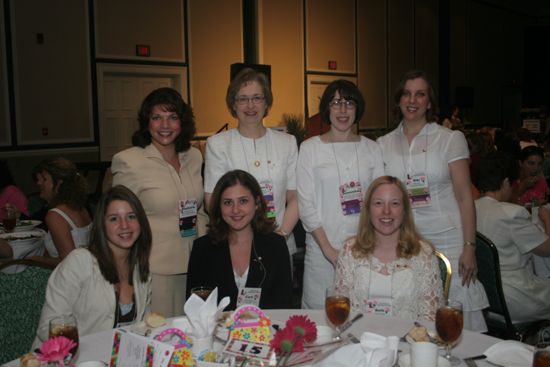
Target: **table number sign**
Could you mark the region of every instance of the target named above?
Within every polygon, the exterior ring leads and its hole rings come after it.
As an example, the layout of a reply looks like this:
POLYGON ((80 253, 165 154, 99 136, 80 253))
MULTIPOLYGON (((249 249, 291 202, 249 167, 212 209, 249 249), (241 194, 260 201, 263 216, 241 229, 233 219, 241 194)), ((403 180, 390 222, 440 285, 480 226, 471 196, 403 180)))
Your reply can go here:
POLYGON ((114 332, 111 357, 109 367, 133 367, 137 366, 152 367, 168 367, 171 358, 174 351, 174 346, 169 344, 119 329, 115 329, 114 332))
POLYGON ((230 339, 224 348, 224 353, 247 359, 250 361, 255 361, 259 365, 266 366, 275 364, 269 363, 275 361, 275 354, 269 343, 257 342, 235 339, 230 339))

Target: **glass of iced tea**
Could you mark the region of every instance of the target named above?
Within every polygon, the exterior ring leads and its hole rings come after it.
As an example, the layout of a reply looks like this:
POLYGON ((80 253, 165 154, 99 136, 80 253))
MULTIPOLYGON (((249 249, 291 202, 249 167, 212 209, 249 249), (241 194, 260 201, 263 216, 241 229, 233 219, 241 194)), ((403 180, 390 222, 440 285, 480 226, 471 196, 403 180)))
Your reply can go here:
POLYGON ((458 301, 451 301, 449 300, 445 306, 439 308, 436 313, 435 325, 439 338, 446 344, 446 349, 445 358, 449 361, 451 365, 457 365, 461 364, 461 360, 451 354, 451 349, 453 345, 461 336, 463 327, 463 314, 462 303, 458 301))
POLYGON ((550 367, 550 342, 545 342, 543 343, 536 343, 535 348, 533 359, 532 367, 550 367))
POLYGON ((6 232, 11 232, 15 229, 17 221, 17 214, 15 210, 15 209, 8 207, 4 207, 3 209, 4 213, 4 217, 2 220, 2 224, 6 232))
POLYGON ((191 293, 193 294, 194 293, 205 301, 206 301, 208 297, 213 290, 213 287, 205 286, 199 286, 191 289, 191 293))
POLYGON ((340 326, 348 319, 350 312, 350 303, 349 292, 347 289, 337 288, 333 286, 326 289, 325 310, 328 319, 334 327, 336 331, 336 338, 340 338, 340 326))
POLYGON ((69 339, 76 343, 76 346, 70 350, 71 355, 68 359, 70 360, 74 358, 78 350, 79 338, 77 326, 76 319, 73 315, 61 315, 55 317, 49 321, 49 338, 60 336, 64 336, 69 339))

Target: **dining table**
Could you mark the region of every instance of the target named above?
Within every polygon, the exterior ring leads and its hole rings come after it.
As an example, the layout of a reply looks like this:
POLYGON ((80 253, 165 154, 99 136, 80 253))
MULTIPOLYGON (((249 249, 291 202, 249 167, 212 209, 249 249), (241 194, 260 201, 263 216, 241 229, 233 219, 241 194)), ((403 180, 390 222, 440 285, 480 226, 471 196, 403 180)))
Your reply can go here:
MULTIPOLYGON (((345 335, 350 333, 359 338, 366 331, 384 336, 395 336, 402 337, 412 328, 413 324, 412 320, 403 319, 398 317, 368 314, 354 322, 349 329, 345 331, 345 335)), ((80 337, 79 350, 75 361, 75 365, 87 361, 102 361, 108 364, 110 359, 113 336, 113 330, 111 329, 80 337)), ((452 354, 462 359, 482 355, 487 348, 501 341, 501 339, 464 329, 461 338, 452 350, 452 354)), ((283 325, 290 316, 297 315, 305 315, 319 325, 328 325, 324 310, 285 309, 263 310, 275 324, 283 325)), ((402 340, 399 344, 400 354, 409 353, 409 344, 402 340)), ((494 366, 483 359, 479 359, 474 362, 478 367, 485 367, 494 366)), ((420 321, 430 331, 435 331, 434 322, 426 321, 420 321)), ((19 367, 19 361, 15 360, 3 365, 7 367, 19 367)), ((463 360, 459 366, 468 366, 463 360)), ((172 319, 168 319, 169 325, 172 319)))
MULTIPOLYGON (((33 229, 28 231, 20 231, 9 233, 0 233, 0 237, 6 240, 10 246, 13 254, 11 258, 4 258, 0 259, 0 263, 7 262, 13 260, 22 259, 33 256, 42 256, 45 250, 44 241, 46 233, 43 229, 33 229)), ((0 272, 12 274, 22 271, 27 267, 24 265, 12 265, 1 270, 0 272)))

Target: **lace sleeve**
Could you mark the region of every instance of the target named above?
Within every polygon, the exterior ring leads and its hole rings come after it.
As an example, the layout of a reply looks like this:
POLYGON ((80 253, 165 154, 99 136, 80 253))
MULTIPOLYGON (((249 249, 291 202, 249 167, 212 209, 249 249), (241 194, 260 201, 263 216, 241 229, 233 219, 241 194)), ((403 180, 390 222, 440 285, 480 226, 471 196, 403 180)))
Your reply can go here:
POLYGON ((442 283, 439 268, 438 261, 435 255, 422 252, 421 254, 423 265, 421 269, 423 269, 420 273, 418 279, 419 284, 418 305, 418 318, 434 321, 436 312, 443 300, 442 283))
POLYGON ((354 242, 350 240, 351 241, 346 242, 343 247, 339 254, 335 274, 335 285, 337 289, 344 289, 351 290, 352 286, 353 274, 355 260, 352 254, 351 248, 354 242))

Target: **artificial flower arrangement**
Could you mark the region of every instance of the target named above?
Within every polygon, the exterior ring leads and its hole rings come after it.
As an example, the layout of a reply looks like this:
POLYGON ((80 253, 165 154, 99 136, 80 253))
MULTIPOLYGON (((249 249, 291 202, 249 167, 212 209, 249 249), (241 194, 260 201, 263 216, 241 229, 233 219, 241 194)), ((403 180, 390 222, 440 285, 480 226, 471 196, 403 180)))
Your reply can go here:
POLYGON ((270 343, 271 346, 279 356, 278 361, 276 366, 280 367, 285 366, 290 356, 294 352, 304 352, 304 343, 311 343, 315 341, 317 337, 317 328, 315 323, 306 316, 300 315, 296 315, 290 317, 287 321, 284 328, 278 330, 270 343))
POLYGON ((44 363, 51 364, 55 365, 59 367, 65 367, 65 363, 68 366, 73 366, 68 363, 72 357, 71 350, 78 345, 72 340, 64 336, 58 336, 50 338, 43 342, 37 353, 38 360, 44 363))

